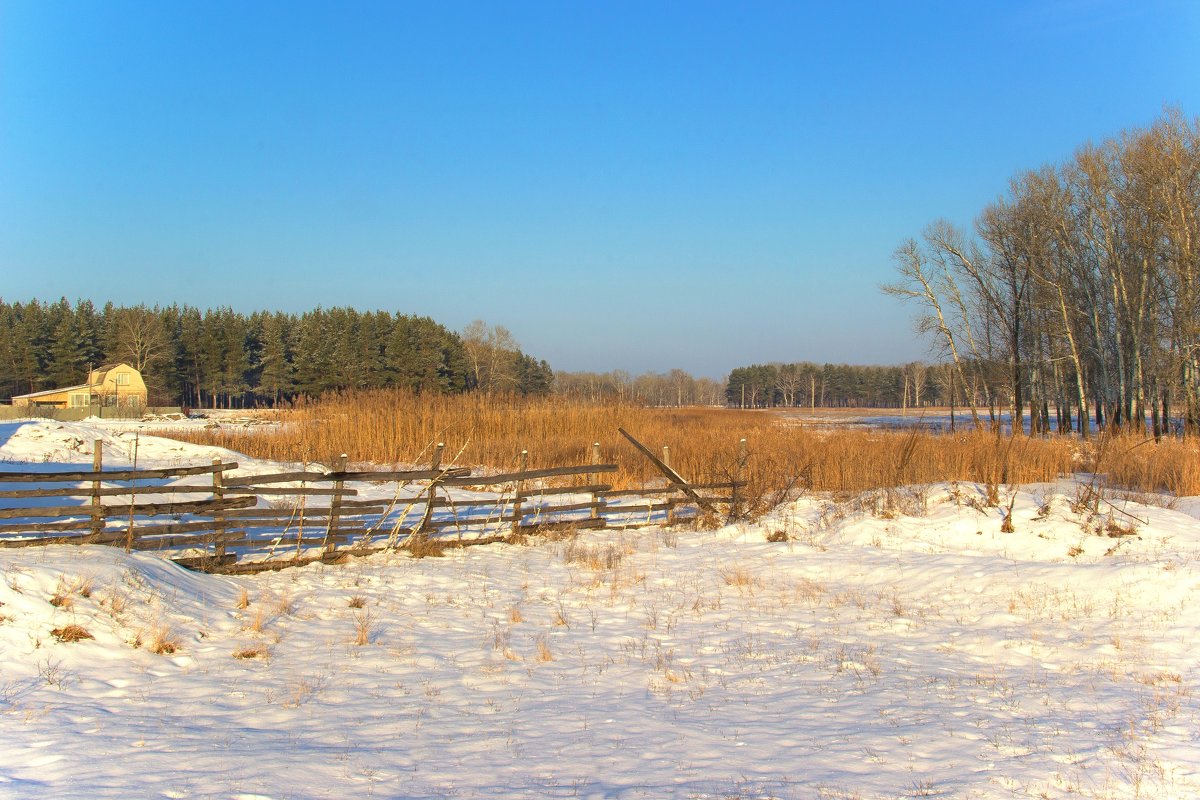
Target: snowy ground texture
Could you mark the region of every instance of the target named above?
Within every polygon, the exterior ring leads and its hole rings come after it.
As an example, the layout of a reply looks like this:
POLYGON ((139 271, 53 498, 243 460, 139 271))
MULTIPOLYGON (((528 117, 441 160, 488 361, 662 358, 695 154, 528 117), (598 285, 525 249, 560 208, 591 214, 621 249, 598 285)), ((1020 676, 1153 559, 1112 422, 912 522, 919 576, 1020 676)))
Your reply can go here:
MULTIPOLYGON (((192 573, 154 556, 95 546, 0 549, 0 798, 178 798, 505 797, 684 798, 1194 798, 1200 796, 1200 501, 1106 496, 1096 512, 1078 507, 1087 487, 1066 483, 1017 489, 1009 534, 977 486, 939 485, 839 503, 820 497, 803 498, 759 522, 705 532, 660 529, 591 533, 571 539, 471 548, 424 560, 389 554, 237 578, 192 573)), ((211 458, 207 449, 144 440, 139 466, 211 458)), ((7 461, 88 460, 36 448, 14 432, 0 454, 7 461)))

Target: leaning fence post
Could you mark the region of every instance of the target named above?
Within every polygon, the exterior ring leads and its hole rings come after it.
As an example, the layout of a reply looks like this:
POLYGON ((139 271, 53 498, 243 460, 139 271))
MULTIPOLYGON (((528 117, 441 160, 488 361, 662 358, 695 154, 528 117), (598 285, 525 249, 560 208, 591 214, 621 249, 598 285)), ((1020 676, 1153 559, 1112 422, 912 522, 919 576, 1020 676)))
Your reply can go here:
MULTIPOLYGON (((524 487, 524 482, 518 477, 515 484, 513 506, 513 517, 512 530, 513 534, 519 533, 522 517, 522 494, 524 487)), ((528 460, 528 450, 522 450, 519 456, 519 460, 518 475, 526 471, 528 460)))
MULTIPOLYGON (((432 477, 427 490, 428 494, 425 509, 421 520, 416 530, 418 534, 423 533, 429 525, 433 514, 437 486, 441 481, 441 474, 432 477)), ((431 471, 436 471, 440 469, 441 461, 445 445, 441 442, 437 442, 430 466, 431 471)))
POLYGON ((221 505, 225 495, 223 472, 220 468, 222 460, 218 457, 213 457, 212 462, 214 467, 212 492, 214 501, 217 505, 213 513, 215 540, 214 557, 219 562, 225 555, 225 548, 226 526, 225 517, 221 505))
MULTIPOLYGON (((336 543, 335 532, 339 525, 343 491, 344 491, 344 477, 339 477, 334 484, 334 494, 330 504, 329 521, 324 544, 324 549, 327 554, 335 549, 336 543)), ((335 472, 341 474, 346 472, 348 460, 347 454, 343 453, 338 457, 335 467, 335 472)))
POLYGON ((99 474, 102 470, 102 440, 97 438, 94 442, 93 462, 92 466, 93 472, 97 473, 97 478, 92 483, 93 494, 91 499, 92 509, 91 507, 92 523, 91 530, 93 537, 98 538, 104 529, 104 510, 102 505, 100 492, 101 484, 99 474))

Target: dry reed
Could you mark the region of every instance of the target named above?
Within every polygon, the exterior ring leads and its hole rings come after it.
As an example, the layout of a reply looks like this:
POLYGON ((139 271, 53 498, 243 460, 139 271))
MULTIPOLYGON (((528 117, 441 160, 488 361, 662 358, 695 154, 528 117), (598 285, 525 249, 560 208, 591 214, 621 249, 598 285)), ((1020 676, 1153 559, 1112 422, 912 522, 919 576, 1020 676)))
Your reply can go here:
POLYGON ((401 390, 334 394, 275 413, 279 425, 162 432, 194 443, 227 447, 255 457, 282 461, 331 463, 343 452, 355 463, 404 466, 426 464, 437 442, 445 442, 447 454, 458 454, 457 465, 482 470, 515 469, 520 451, 528 449, 530 468, 589 464, 593 442, 600 442, 602 460, 618 464, 619 472, 601 477, 621 489, 661 484, 659 473, 616 432, 622 426, 654 450, 669 444, 673 468, 694 482, 747 480, 744 499, 752 512, 771 507, 798 489, 852 493, 887 487, 959 480, 996 486, 1049 481, 1077 470, 1106 471, 1111 483, 1145 491, 1165 490, 1180 494, 1200 494, 1200 454, 1194 441, 1143 442, 1129 437, 1084 444, 1071 438, 1010 438, 981 430, 942 435, 911 430, 907 432, 814 428, 785 423, 778 414, 762 411, 648 408, 622 402, 590 403, 557 397, 519 398, 481 394, 418 396, 401 390), (739 439, 747 438, 749 458, 740 462, 739 439))

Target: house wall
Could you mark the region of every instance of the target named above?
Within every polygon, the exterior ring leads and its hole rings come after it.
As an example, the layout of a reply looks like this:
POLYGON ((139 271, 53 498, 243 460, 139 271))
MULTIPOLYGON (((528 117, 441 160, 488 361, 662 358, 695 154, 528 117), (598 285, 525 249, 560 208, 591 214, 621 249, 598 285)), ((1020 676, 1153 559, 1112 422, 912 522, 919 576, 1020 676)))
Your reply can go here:
POLYGON ((130 366, 122 364, 107 371, 101 384, 93 389, 93 394, 99 395, 101 405, 145 405, 147 401, 147 392, 145 384, 139 372, 130 366))
POLYGON ((48 419, 66 422, 75 422, 94 416, 103 419, 120 419, 124 418, 139 419, 148 414, 164 415, 171 414, 182 414, 180 407, 166 407, 124 406, 106 407, 96 406, 81 408, 58 408, 10 406, 0 405, 0 421, 8 421, 20 419, 48 419))
POLYGON ((14 407, 33 408, 85 409, 92 406, 115 407, 146 407, 148 399, 146 386, 140 372, 127 364, 119 364, 103 372, 92 370, 85 385, 40 393, 35 397, 13 398, 12 403, 14 407))

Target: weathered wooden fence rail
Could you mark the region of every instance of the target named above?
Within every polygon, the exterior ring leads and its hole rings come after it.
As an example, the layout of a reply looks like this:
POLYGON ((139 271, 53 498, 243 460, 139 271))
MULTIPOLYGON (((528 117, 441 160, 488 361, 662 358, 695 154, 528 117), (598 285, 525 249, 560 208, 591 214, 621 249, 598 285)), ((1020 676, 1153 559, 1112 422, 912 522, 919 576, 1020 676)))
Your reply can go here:
POLYGON ((523 534, 565 526, 573 528, 632 527, 674 520, 677 514, 711 509, 714 503, 735 503, 741 482, 690 484, 673 471, 664 471, 671 483, 666 487, 616 490, 597 479, 618 469, 616 464, 600 463, 598 446, 593 447, 592 464, 526 470, 527 453, 521 453, 521 470, 490 475, 473 475, 469 469, 442 466, 440 445, 428 469, 349 471, 344 455, 330 471, 305 470, 256 475, 233 475, 239 464, 217 460, 208 465, 167 468, 103 470, 98 440, 91 471, 0 471, 0 548, 60 543, 98 543, 140 550, 158 550, 186 566, 210 571, 250 572, 395 548, 431 549, 512 539, 523 534), (702 497, 695 490, 731 490, 730 498, 702 497), (204 484, 176 481, 210 475, 204 484), (38 488, 6 488, 11 485, 37 482, 38 488), (360 489, 377 496, 359 498, 360 489), (582 484, 560 483, 578 477, 582 484))

